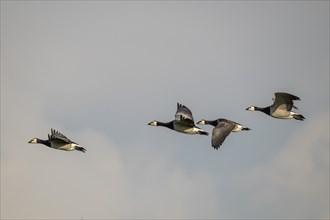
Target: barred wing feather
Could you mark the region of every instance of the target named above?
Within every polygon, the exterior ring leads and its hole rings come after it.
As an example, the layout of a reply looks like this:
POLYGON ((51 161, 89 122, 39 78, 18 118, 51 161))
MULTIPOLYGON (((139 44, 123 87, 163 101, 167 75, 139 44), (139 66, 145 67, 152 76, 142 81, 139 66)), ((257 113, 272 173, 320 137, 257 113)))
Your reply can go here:
POLYGON ((59 140, 63 141, 67 143, 72 143, 77 144, 66 137, 66 136, 59 132, 53 129, 51 129, 51 135, 48 135, 48 137, 50 141, 53 140, 59 140))
POLYGON ((194 121, 191 110, 185 106, 181 104, 177 103, 177 111, 175 115, 175 120, 179 121, 184 120, 189 120, 193 122, 194 122, 194 121))

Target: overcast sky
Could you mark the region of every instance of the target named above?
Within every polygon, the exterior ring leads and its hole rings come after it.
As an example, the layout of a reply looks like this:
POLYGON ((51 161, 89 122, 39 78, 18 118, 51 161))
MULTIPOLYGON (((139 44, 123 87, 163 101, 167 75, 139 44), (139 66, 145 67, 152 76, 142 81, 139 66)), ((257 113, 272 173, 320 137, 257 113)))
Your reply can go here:
MULTIPOLYGON (((1 1, 1 219, 99 219, 122 218, 301 218, 329 218, 329 1, 122 1, 44 1, 1 1), (149 121, 156 120, 165 122, 173 120, 177 101, 192 109, 195 120, 225 118, 241 123, 253 130, 230 134, 218 151, 211 147, 211 136, 189 135, 175 132, 166 128, 148 126, 149 121), (244 109, 251 105, 265 107, 271 104, 274 93, 279 91, 292 93, 302 99, 294 104, 305 117, 305 121, 274 119, 260 112, 249 112, 244 109), (54 150, 42 145, 32 145, 27 142, 36 136, 45 140, 52 127, 87 149, 86 153, 54 150)), ((212 126, 201 126, 204 130, 212 132, 212 126)))

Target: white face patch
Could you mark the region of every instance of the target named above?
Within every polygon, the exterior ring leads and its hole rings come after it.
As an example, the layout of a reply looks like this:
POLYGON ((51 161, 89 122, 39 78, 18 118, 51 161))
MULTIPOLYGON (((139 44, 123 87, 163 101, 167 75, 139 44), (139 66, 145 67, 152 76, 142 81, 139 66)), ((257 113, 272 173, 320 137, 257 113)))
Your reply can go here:
POLYGON ((153 126, 157 126, 157 121, 152 121, 149 125, 153 126))
POLYGON ((205 120, 202 120, 198 122, 198 124, 205 125, 205 120))
POLYGON ((37 139, 35 138, 33 139, 28 143, 34 144, 37 144, 37 139))
POLYGON ((249 106, 247 110, 251 111, 255 111, 255 107, 254 106, 250 106, 250 108, 249 106))

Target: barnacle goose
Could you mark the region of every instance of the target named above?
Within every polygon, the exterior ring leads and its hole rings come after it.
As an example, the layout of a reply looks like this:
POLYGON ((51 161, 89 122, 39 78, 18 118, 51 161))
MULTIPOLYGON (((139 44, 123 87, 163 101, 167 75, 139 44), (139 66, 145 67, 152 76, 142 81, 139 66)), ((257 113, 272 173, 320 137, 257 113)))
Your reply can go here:
POLYGON ((161 126, 166 127, 175 131, 187 134, 193 134, 208 135, 208 132, 205 131, 195 126, 195 125, 191 110, 185 106, 181 104, 177 103, 177 110, 175 116, 175 120, 173 120, 169 122, 160 122, 155 120, 149 123, 148 124, 148 125, 155 126, 161 126))
POLYGON ((211 143, 213 148, 218 149, 222 144, 225 140, 228 135, 232 132, 236 132, 244 130, 251 130, 251 129, 240 124, 226 119, 221 118, 216 120, 211 121, 207 120, 201 120, 196 123, 204 125, 208 124, 213 126, 215 127, 212 132, 212 138, 211 143))
POLYGON ((51 134, 49 135, 48 133, 48 140, 43 140, 38 138, 34 138, 30 141, 27 143, 36 144, 43 144, 51 148, 57 149, 60 150, 71 151, 75 150, 80 151, 85 153, 86 149, 82 147, 78 144, 72 141, 65 136, 59 132, 53 129, 51 129, 51 134))
POLYGON ((279 92, 275 93, 275 98, 274 103, 270 106, 263 108, 258 107, 254 106, 249 106, 251 107, 246 108, 246 110, 253 111, 260 111, 275 118, 284 119, 290 119, 294 118, 294 119, 303 121, 305 118, 304 116, 295 112, 291 111, 293 107, 294 108, 297 109, 297 107, 293 105, 293 100, 300 100, 300 98, 291 94, 283 92, 279 92))

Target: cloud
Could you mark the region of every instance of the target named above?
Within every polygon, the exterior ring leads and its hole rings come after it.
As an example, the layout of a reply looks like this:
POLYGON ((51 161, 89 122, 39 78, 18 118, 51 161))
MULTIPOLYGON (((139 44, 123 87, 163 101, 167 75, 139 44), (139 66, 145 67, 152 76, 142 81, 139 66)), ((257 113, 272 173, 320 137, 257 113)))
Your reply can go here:
MULTIPOLYGON (((155 150, 150 151, 147 145, 135 146, 132 153, 124 152, 105 135, 100 131, 89 129, 68 135, 87 149, 87 153, 75 152, 66 152, 51 149, 41 145, 30 145, 26 142, 33 136, 26 138, 22 127, 16 135, 8 135, 2 143, 2 147, 7 153, 2 157, 1 172, 1 217, 7 219, 17 218, 22 219, 55 219, 71 219, 84 218, 88 219, 107 218, 175 218, 212 217, 217 216, 218 212, 214 180, 209 174, 201 172, 188 173, 183 169, 170 163, 169 154, 161 155, 155 150)), ((31 112, 29 119, 35 123, 29 129, 36 131, 50 123, 31 112)), ((26 128, 30 123, 26 123, 22 126, 26 128)))
POLYGON ((267 218, 329 217, 329 174, 329 81, 328 2, 311 4, 303 2, 295 2, 296 7, 286 7, 288 3, 261 4, 214 2, 205 3, 185 3, 176 8, 170 3, 131 4, 110 2, 66 4, 61 2, 24 4, 2 1, 1 54, 1 170, 1 218, 169 218, 267 218), (177 100, 191 108, 195 119, 225 117, 251 127, 252 131, 230 136, 221 150, 215 151, 210 145, 210 137, 188 136, 165 129, 147 127, 146 123, 154 119, 167 121, 174 117, 177 100), (307 120, 303 122, 275 120, 265 115, 243 112, 248 105, 265 105, 276 91, 288 91, 302 98, 298 105, 307 120), (52 126, 87 148, 87 153, 55 151, 44 146, 26 144, 33 137, 46 137, 52 126))
POLYGON ((329 116, 328 112, 323 112, 316 117, 305 121, 306 125, 302 128, 298 129, 279 154, 274 156, 268 164, 254 168, 241 177, 237 177, 239 181, 243 181, 246 185, 244 190, 253 189, 253 193, 246 199, 250 210, 255 210, 248 213, 254 218, 329 218, 329 120, 329 116))

